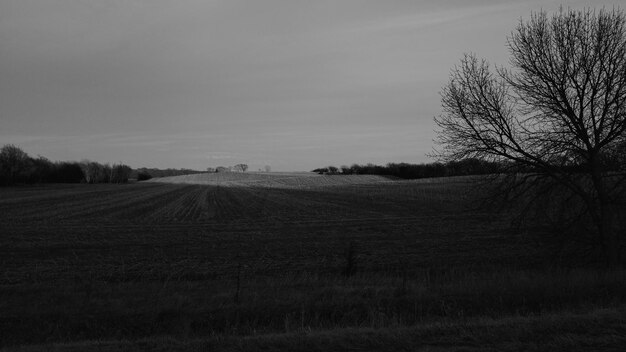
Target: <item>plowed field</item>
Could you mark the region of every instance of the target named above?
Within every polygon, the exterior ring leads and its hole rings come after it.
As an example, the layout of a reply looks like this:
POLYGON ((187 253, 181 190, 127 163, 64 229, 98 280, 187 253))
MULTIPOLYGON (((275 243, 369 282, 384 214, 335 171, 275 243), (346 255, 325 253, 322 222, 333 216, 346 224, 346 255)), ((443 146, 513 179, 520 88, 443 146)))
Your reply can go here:
MULTIPOLYGON (((491 210, 478 210, 472 199, 477 184, 467 178, 420 181, 403 181, 374 176, 347 176, 232 174, 228 175, 197 175, 123 185, 58 185, 0 188, 0 346, 57 342, 173 336, 183 338, 244 335, 293 331, 296 322, 300 329, 331 329, 345 327, 367 327, 412 326, 423 320, 464 314, 477 315, 490 313, 492 305, 470 301, 490 294, 490 300, 504 297, 489 280, 475 278, 476 273, 504 270, 506 282, 510 271, 536 267, 542 260, 541 251, 512 235, 509 219, 491 210), (465 294, 476 282, 484 282, 471 297, 465 294)), ((526 295, 518 303, 500 300, 499 311, 510 314, 529 308, 526 295)))
POLYGON ((305 188, 281 187, 283 180, 275 181, 273 187, 197 185, 158 183, 144 183, 128 185, 86 185, 52 186, 0 189, 0 253, 3 263, 0 282, 11 283, 68 279, 88 273, 102 279, 121 281, 134 280, 156 280, 160 276, 209 277, 232 276, 233 267, 243 261, 253 271, 264 274, 275 272, 338 272, 342 270, 344 251, 351 245, 359 258, 359 264, 363 271, 393 271, 409 263, 413 269, 443 261, 448 266, 457 263, 464 265, 509 261, 511 239, 498 235, 508 225, 486 213, 458 211, 469 204, 461 204, 468 185, 463 182, 424 183, 400 181, 384 181, 378 184, 366 177, 352 185, 340 186, 321 177, 306 177, 318 181, 317 188, 308 183, 305 188), (502 247, 507 251, 493 252, 502 247), (492 254, 485 256, 486 248, 492 254))

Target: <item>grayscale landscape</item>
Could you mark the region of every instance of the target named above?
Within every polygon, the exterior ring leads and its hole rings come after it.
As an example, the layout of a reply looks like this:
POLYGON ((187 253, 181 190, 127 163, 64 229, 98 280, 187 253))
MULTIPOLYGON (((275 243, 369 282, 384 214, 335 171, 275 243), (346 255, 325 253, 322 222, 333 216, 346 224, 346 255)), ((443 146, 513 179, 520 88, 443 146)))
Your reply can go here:
POLYGON ((208 1, 0 1, 0 202, 0 351, 622 351, 626 343, 626 13, 619 1, 444 1, 208 1))

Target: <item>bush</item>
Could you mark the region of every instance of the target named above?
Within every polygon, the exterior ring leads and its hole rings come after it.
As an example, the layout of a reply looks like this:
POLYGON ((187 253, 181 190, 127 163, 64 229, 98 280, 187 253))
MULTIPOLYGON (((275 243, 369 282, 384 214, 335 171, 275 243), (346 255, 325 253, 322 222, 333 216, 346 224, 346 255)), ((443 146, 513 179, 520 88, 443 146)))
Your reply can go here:
POLYGON ((143 181, 151 179, 153 177, 149 174, 144 172, 139 172, 137 175, 137 181, 143 181))

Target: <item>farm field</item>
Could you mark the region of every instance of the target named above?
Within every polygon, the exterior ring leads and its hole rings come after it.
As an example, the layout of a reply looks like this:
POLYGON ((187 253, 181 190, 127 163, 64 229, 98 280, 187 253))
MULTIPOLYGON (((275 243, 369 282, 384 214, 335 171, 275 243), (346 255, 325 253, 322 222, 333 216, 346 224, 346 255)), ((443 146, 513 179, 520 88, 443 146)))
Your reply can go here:
POLYGON ((274 172, 270 173, 256 172, 248 172, 244 173, 236 172, 226 172, 222 173, 213 173, 193 174, 180 176, 157 178, 147 182, 186 184, 196 184, 231 187, 233 186, 254 187, 277 188, 293 188, 298 189, 317 188, 321 187, 367 185, 387 183, 393 182, 395 178, 377 175, 322 175, 311 172, 274 172))
POLYGON ((133 350, 145 348, 165 350, 383 350, 409 349, 422 343, 433 350, 479 349, 490 344, 493 350, 519 350, 542 326, 545 330, 534 350, 568 349, 585 343, 609 348, 626 343, 626 272, 588 268, 564 269, 554 266, 553 254, 511 226, 511 217, 494 209, 477 206, 476 194, 482 192, 474 178, 464 178, 406 181, 374 176, 323 176, 312 174, 232 174, 178 176, 125 185, 52 185, 0 189, 0 346, 7 350, 133 350))

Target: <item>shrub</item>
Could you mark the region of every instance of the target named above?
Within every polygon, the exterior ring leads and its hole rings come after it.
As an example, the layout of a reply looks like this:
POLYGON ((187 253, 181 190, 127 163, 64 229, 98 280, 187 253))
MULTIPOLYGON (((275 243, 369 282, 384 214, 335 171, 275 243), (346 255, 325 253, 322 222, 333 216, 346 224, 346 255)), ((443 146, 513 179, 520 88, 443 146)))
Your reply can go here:
POLYGON ((143 181, 151 179, 153 177, 149 174, 144 172, 139 172, 137 175, 137 181, 143 181))

